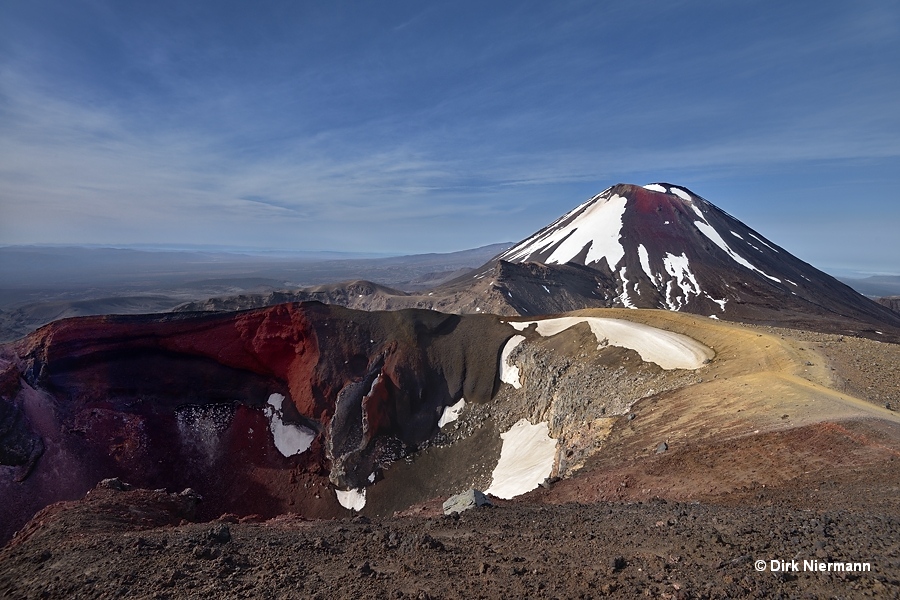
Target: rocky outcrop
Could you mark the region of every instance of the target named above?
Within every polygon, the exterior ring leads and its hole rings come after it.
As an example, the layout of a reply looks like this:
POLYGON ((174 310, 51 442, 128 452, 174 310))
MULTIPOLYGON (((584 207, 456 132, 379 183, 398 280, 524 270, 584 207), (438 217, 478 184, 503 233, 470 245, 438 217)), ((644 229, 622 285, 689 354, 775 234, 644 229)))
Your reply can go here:
POLYGON ((900 313, 900 296, 891 296, 889 297, 885 297, 877 298, 875 301, 882 305, 897 313, 900 313))
POLYGON ((386 310, 415 307, 407 299, 411 294, 369 281, 359 280, 346 282, 315 286, 303 289, 275 291, 267 294, 245 294, 233 296, 210 298, 206 300, 184 303, 175 307, 173 312, 217 312, 243 310, 265 307, 288 303, 315 301, 358 309, 375 310, 386 310))

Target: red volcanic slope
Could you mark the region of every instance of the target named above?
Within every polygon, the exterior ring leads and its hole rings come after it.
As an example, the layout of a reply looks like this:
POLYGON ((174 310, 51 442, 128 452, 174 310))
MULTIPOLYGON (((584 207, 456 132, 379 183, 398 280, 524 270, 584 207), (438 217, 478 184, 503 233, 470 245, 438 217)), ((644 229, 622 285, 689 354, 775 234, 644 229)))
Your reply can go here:
POLYGON ((59 321, 4 349, 5 360, 0 366, 0 506, 17 508, 4 518, 0 538, 5 539, 32 514, 50 502, 79 497, 103 478, 118 477, 140 487, 195 488, 206 498, 201 508, 208 517, 227 512, 268 515, 297 511, 310 516, 334 516, 343 513, 328 485, 346 488, 364 487, 383 462, 400 457, 434 435, 442 409, 464 396, 470 402, 486 402, 495 392, 499 349, 512 332, 494 317, 446 315, 430 311, 364 312, 316 303, 301 303, 229 314, 91 317, 59 321), (308 450, 285 457, 275 445, 276 412, 266 402, 273 393, 286 397, 278 413, 281 425, 314 437, 308 450))

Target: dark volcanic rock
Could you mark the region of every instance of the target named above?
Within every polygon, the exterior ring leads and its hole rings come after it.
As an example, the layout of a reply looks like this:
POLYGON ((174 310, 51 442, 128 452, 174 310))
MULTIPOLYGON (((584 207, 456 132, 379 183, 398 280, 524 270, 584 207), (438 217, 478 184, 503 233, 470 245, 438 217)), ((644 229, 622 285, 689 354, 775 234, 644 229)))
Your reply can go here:
POLYGON ((15 478, 20 481, 26 477, 44 450, 43 440, 35 434, 20 408, 12 402, 0 402, 0 465, 21 468, 15 478))

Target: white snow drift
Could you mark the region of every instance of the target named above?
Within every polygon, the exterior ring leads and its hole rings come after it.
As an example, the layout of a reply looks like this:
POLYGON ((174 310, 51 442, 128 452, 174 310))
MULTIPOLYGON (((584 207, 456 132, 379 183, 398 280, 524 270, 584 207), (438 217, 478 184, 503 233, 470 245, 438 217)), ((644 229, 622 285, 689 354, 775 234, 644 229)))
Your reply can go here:
POLYGON ((465 401, 462 397, 458 402, 450 406, 446 407, 438 421, 438 427, 442 428, 446 425, 457 420, 459 417, 461 412, 465 405, 465 401))
POLYGON ((314 431, 300 426, 284 423, 282 419, 282 408, 285 397, 279 393, 274 393, 269 396, 265 410, 265 414, 269 420, 270 429, 272 433, 275 446, 286 457, 294 456, 308 450, 316 435, 314 431))
MULTIPOLYGON (((524 322, 508 322, 516 330, 522 331, 531 325, 536 324, 538 333, 543 336, 552 336, 580 323, 587 322, 600 345, 604 339, 610 345, 631 349, 637 352, 644 361, 652 362, 667 370, 676 369, 697 369, 714 356, 712 350, 690 337, 638 323, 617 319, 594 317, 562 317, 524 322)), ((515 368, 515 387, 520 387, 518 368, 505 364, 511 348, 508 353, 509 341, 501 357, 500 380, 512 383, 504 378, 504 374, 515 368)), ((510 341, 516 338, 521 336, 514 336, 510 341)))
POLYGON ((359 512, 364 508, 366 501, 366 489, 364 488, 345 490, 335 490, 336 496, 339 503, 345 508, 359 512))
POLYGON ((544 421, 533 426, 528 420, 522 419, 500 436, 503 441, 499 460, 492 474, 492 482, 486 493, 505 499, 512 498, 534 489, 551 474, 555 458, 557 441, 550 437, 548 424, 544 421))
MULTIPOLYGON (((500 364, 500 372, 499 374, 500 380, 511 385, 517 389, 521 387, 519 376, 519 370, 518 366, 509 364, 508 359, 513 350, 526 338, 520 335, 514 335, 506 343, 501 353, 500 364)), ((515 327, 515 324, 509 323, 515 327)))
POLYGON ((736 262, 747 268, 759 273, 770 280, 781 283, 781 280, 769 275, 756 267, 744 258, 738 254, 728 245, 715 228, 710 225, 700 210, 691 203, 691 207, 701 220, 693 223, 706 237, 724 251, 736 262))
POLYGON ((687 304, 691 294, 698 296, 701 292, 701 288, 690 268, 688 258, 684 252, 677 256, 667 252, 663 262, 666 272, 675 279, 669 280, 666 290, 666 302, 669 309, 675 311, 679 310, 687 304), (673 297, 674 285, 678 286, 681 290, 681 297, 673 297))

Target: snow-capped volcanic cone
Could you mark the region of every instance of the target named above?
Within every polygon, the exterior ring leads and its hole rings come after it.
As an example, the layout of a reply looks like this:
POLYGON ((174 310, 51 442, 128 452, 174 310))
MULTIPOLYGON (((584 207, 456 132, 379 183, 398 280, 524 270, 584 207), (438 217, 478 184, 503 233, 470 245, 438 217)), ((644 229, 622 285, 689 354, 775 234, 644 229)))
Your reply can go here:
POLYGON ((715 318, 779 324, 804 324, 824 317, 838 325, 855 320, 857 329, 881 330, 900 327, 897 315, 794 256, 711 203, 682 187, 661 182, 643 186, 619 184, 607 189, 503 253, 467 278, 490 281, 490 292, 521 314, 537 314, 591 307, 659 308, 699 314, 715 318))

